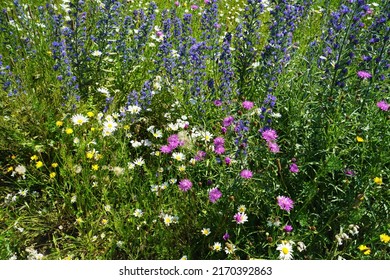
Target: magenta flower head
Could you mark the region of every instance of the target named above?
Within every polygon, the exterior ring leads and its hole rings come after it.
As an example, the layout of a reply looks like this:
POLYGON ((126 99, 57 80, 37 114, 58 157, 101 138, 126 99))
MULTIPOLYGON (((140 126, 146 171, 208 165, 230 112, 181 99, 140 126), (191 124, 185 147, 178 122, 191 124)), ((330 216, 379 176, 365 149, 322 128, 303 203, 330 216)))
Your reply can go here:
POLYGON ((227 130, 227 128, 225 127, 221 127, 221 130, 222 134, 226 134, 227 130))
POLYGON ((390 107, 390 105, 385 101, 383 100, 379 102, 378 101, 377 106, 378 108, 384 111, 388 111, 390 107))
POLYGON ((278 136, 275 130, 271 129, 267 129, 262 132, 262 138, 268 142, 273 141, 275 141, 276 140, 278 136))
POLYGON ((175 5, 177 8, 180 4, 179 1, 175 1, 175 5))
POLYGON ((214 203, 222 197, 222 192, 216 187, 212 189, 209 192, 209 198, 210 202, 214 203))
POLYGON ((293 229, 294 228, 290 225, 287 225, 282 229, 286 232, 291 232, 293 229))
POLYGON ((182 179, 179 183, 179 188, 183 191, 185 192, 191 189, 192 187, 192 182, 190 180, 186 179, 182 179))
POLYGON ((280 148, 278 144, 274 142, 267 142, 268 147, 270 151, 270 152, 274 153, 278 153, 280 150, 280 148))
POLYGON ((194 10, 198 9, 198 6, 196 5, 191 5, 191 9, 194 10))
POLYGON ((244 213, 239 212, 235 214, 233 218, 236 223, 238 224, 242 224, 248 221, 248 216, 244 213))
POLYGON ((206 152, 204 151, 200 151, 202 150, 198 151, 195 157, 196 162, 197 161, 200 161, 204 159, 206 155, 206 152))
POLYGON ((227 156, 224 160, 226 164, 226 165, 230 165, 231 161, 232 160, 228 157, 227 156))
POLYGON ((290 172, 294 173, 298 173, 299 172, 299 168, 298 168, 297 164, 293 163, 290 165, 290 172))
POLYGON ((253 102, 249 101, 244 101, 242 104, 243 108, 247 110, 249 110, 253 108, 254 104, 253 102))
POLYGON ((211 0, 204 0, 205 5, 206 4, 210 4, 211 2, 211 0))
POLYGON ((246 170, 242 170, 240 173, 240 176, 245 179, 249 179, 252 178, 253 174, 250 170, 244 169, 246 170))
POLYGON ((368 79, 372 77, 372 76, 369 72, 365 71, 358 71, 357 74, 359 78, 364 79, 368 79))
POLYGON ((226 117, 223 121, 223 126, 226 127, 230 126, 234 121, 234 117, 232 116, 228 116, 230 117, 226 117))
POLYGON ((214 140, 214 145, 217 146, 224 145, 225 140, 224 139, 223 137, 216 137, 214 140))
POLYGON ((223 238, 226 242, 230 237, 230 236, 227 231, 223 236, 223 238))
POLYGON ((225 151, 225 150, 224 146, 216 146, 214 150, 215 153, 219 155, 223 154, 225 151))
POLYGON ((214 103, 214 105, 218 107, 222 105, 222 101, 220 100, 216 100, 212 103, 214 103))
POLYGON ((172 148, 171 147, 167 145, 164 145, 160 147, 160 151, 163 153, 167 154, 172 152, 172 148))
POLYGON ((292 210, 293 208, 294 201, 290 198, 285 196, 278 196, 277 198, 277 202, 280 208, 285 211, 290 212, 291 208, 292 210))

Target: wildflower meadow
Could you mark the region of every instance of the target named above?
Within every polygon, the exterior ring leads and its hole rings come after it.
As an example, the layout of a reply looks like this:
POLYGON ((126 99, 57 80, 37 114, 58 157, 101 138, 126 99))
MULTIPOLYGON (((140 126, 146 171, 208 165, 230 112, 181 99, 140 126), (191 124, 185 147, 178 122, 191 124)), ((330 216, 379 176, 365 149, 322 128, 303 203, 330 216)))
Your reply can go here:
POLYGON ((91 260, 247 260, 251 259, 282 260, 389 260, 390 254, 390 0, 156 0, 2 0, 0 6, 0 259, 91 260))

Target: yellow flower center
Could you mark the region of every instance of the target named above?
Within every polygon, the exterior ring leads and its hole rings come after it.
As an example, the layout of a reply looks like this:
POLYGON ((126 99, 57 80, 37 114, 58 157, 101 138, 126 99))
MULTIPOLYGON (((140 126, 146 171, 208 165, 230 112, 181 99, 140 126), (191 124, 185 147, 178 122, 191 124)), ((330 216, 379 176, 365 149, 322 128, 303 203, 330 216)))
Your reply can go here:
POLYGON ((284 247, 282 250, 283 254, 287 255, 289 252, 288 248, 284 247))

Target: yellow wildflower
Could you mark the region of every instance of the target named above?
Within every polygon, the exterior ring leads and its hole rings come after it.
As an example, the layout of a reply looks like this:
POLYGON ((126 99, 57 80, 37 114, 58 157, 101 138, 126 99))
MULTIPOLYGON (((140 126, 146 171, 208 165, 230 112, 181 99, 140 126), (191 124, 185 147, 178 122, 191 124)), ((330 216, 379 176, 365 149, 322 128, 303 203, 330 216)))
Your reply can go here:
POLYGON ((37 163, 36 161, 36 168, 41 168, 43 166, 43 162, 42 161, 38 161, 37 163))
POLYGON ((94 113, 90 111, 88 113, 87 111, 87 116, 90 117, 94 117, 94 113))
POLYGON ((380 236, 380 240, 385 243, 389 243, 390 241, 390 236, 386 234, 381 234, 380 236))
POLYGON ((7 172, 9 172, 13 171, 13 167, 11 165, 9 168, 8 166, 7 172))
POLYGON ((56 176, 56 173, 55 172, 51 172, 49 176, 50 176, 51 180, 52 179, 56 176))
POLYGON ((98 171, 97 170, 99 169, 99 165, 98 164, 94 164, 93 166, 92 164, 92 170, 98 171))
POLYGON ((92 159, 94 156, 94 152, 92 151, 88 151, 86 154, 86 156, 88 159, 92 159))
POLYGON ((384 182, 382 182, 382 178, 378 177, 375 177, 374 180, 375 183, 379 185, 380 185, 384 182))
POLYGON ((65 132, 67 133, 65 134, 72 134, 73 133, 73 129, 71 128, 66 128, 65 132))
POLYGON ((91 127, 90 131, 91 130, 93 133, 96 129, 93 127, 91 127))
POLYGON ((372 250, 368 249, 366 251, 365 250, 363 254, 366 255, 370 255, 371 251, 372 250))
POLYGON ((370 249, 365 245, 361 245, 357 248, 361 251, 364 251, 370 249))
POLYGON ((15 160, 13 159, 16 159, 16 157, 17 156, 13 155, 12 154, 11 159, 15 160))
POLYGON ((364 139, 362 137, 358 136, 356 138, 357 142, 364 142, 364 139))
POLYGON ((52 163, 51 167, 52 166, 54 168, 58 167, 58 163, 52 163))
POLYGON ((38 156, 37 155, 33 155, 33 157, 32 155, 30 159, 35 161, 38 160, 38 156))
POLYGON ((124 125, 123 129, 124 128, 126 130, 130 129, 130 126, 128 125, 124 125))
POLYGON ((63 122, 61 121, 57 121, 56 124, 56 126, 61 127, 63 124, 63 122))

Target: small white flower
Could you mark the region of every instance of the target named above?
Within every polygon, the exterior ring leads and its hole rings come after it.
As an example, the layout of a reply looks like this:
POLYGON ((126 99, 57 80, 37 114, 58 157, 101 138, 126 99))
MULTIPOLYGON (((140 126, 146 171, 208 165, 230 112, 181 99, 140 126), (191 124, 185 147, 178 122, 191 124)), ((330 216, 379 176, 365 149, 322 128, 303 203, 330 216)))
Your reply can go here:
POLYGON ((144 213, 143 212, 141 209, 136 209, 133 214, 134 216, 138 218, 143 216, 144 213))
POLYGON ((136 114, 140 112, 141 111, 141 107, 134 105, 130 106, 127 108, 128 109, 126 110, 132 114, 136 114))
POLYGON ((222 246, 220 242, 215 242, 213 246, 213 250, 218 252, 219 251, 223 250, 222 249, 222 246))
POLYGON ((282 241, 282 243, 277 246, 276 250, 280 251, 279 258, 279 259, 284 260, 289 260, 293 259, 292 252, 293 254, 292 244, 291 244, 287 241, 282 241))
POLYGON ((225 243, 225 245, 226 245, 224 249, 225 249, 225 253, 229 255, 229 254, 233 254, 235 252, 236 248, 236 246, 234 244, 230 243, 225 243))
POLYGON ((166 214, 165 214, 163 218, 164 222, 165 225, 170 226, 171 223, 173 223, 173 219, 174 217, 170 215, 166 214))
POLYGON ((26 197, 28 190, 26 189, 22 190, 21 190, 17 193, 20 195, 24 197, 26 197))
POLYGON ((144 165, 145 163, 144 159, 141 157, 137 159, 134 161, 134 163, 135 165, 140 166, 144 165))
POLYGON ((300 240, 297 244, 297 248, 299 252, 301 252, 305 250, 306 250, 306 245, 301 241, 300 240))
POLYGON ((206 236, 207 236, 211 233, 210 228, 203 228, 201 231, 202 234, 206 236))
POLYGON ((105 211, 110 212, 111 210, 111 206, 109 205, 105 205, 104 207, 105 211))
POLYGON ((81 125, 87 122, 88 122, 88 117, 84 116, 81 114, 77 114, 72 117, 72 121, 74 125, 81 125))
POLYGON ((182 153, 178 152, 174 152, 172 155, 172 158, 178 161, 182 161, 185 160, 185 155, 182 153))
POLYGON ((102 52, 98 50, 94 50, 96 51, 92 52, 92 56, 99 57, 102 55, 102 52))

